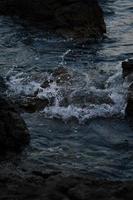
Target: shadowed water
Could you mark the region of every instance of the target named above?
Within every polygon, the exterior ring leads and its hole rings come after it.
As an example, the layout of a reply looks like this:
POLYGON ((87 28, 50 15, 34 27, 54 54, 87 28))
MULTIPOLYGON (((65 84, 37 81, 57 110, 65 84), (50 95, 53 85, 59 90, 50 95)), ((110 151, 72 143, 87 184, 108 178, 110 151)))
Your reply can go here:
POLYGON ((121 61, 133 56, 133 39, 132 34, 133 20, 132 13, 133 9, 132 0, 111 0, 107 2, 101 0, 101 4, 104 10, 107 27, 107 35, 103 41, 98 41, 94 43, 90 41, 86 42, 75 42, 71 39, 67 40, 48 33, 41 29, 30 26, 17 18, 4 17, 0 17, 0 45, 1 49, 0 58, 0 74, 4 75, 7 81, 9 88, 8 95, 17 98, 26 98, 33 95, 38 91, 38 97, 42 99, 45 98, 54 98, 54 103, 43 110, 34 114, 24 114, 24 117, 29 127, 32 139, 31 144, 31 149, 28 154, 28 159, 36 162, 45 164, 46 166, 64 169, 78 170, 92 172, 104 177, 128 179, 132 177, 132 131, 124 119, 127 90, 129 83, 127 80, 123 80, 122 76, 121 61), (39 86, 45 81, 51 79, 51 71, 61 66, 65 67, 70 75, 72 80, 59 85, 55 82, 50 83, 50 87, 42 90, 39 86), (62 103, 66 98, 68 103, 62 103), (77 122, 71 122, 72 117, 77 122), (101 118, 109 118, 108 120, 100 119, 101 118), (95 120, 92 119, 99 118, 95 120))

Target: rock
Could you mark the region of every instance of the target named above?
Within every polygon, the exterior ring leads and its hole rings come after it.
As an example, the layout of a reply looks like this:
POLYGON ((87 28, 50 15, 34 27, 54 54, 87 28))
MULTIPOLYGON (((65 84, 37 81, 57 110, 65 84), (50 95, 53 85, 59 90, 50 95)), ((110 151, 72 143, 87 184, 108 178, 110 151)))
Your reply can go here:
POLYGON ((127 100, 127 104, 125 112, 126 113, 126 117, 131 120, 128 120, 132 122, 133 120, 133 59, 129 59, 126 61, 122 62, 123 75, 123 79, 124 78, 128 77, 128 81, 132 82, 131 83, 128 90, 127 100))
POLYGON ((129 75, 133 73, 133 59, 129 59, 129 60, 122 62, 123 76, 124 78, 129 75))
POLYGON ((98 92, 91 92, 93 91, 88 92, 83 90, 81 91, 82 90, 75 92, 75 94, 71 97, 69 97, 69 104, 73 104, 77 106, 78 106, 82 107, 81 106, 85 107, 90 105, 91 104, 98 104, 96 105, 106 104, 113 105, 114 103, 110 96, 106 93, 101 93, 101 90, 100 92, 96 91, 98 92))
POLYGON ((53 71, 51 73, 51 78, 50 80, 46 80, 39 86, 44 89, 45 89, 49 88, 52 83, 56 83, 58 85, 62 85, 64 83, 70 84, 71 82, 72 77, 71 75, 66 68, 62 67, 59 67, 57 68, 53 71))
POLYGON ((46 174, 41 172, 37 172, 33 174, 30 172, 24 174, 22 172, 18 174, 15 172, 18 170, 10 171, 11 170, 6 171, 5 169, 0 169, 0 190, 1 192, 0 199, 12 199, 23 200, 21 199, 28 200, 44 200, 42 199, 49 200, 133 200, 133 181, 123 181, 99 180, 86 174, 87 175, 65 175, 62 173, 52 173, 46 174))
POLYGON ((25 111, 31 113, 43 110, 45 107, 49 105, 49 100, 47 98, 43 99, 41 99, 36 97, 34 98, 28 98, 23 101, 22 101, 18 103, 20 108, 25 111))
POLYGON ((126 110, 126 115, 128 118, 132 118, 133 121, 133 83, 132 83, 129 88, 128 91, 127 105, 126 110))
POLYGON ((106 32, 106 28, 103 16, 103 13, 100 6, 99 5, 97 0, 41 0, 9 0, 3 1, 5 0, 0 0, 0 14, 5 15, 18 15, 23 18, 27 19, 33 23, 36 21, 43 22, 48 29, 64 36, 68 36, 74 38, 98 38, 102 36, 106 32))
POLYGON ((3 78, 0 76, 0 93, 4 93, 6 91, 7 87, 5 82, 3 78))
POLYGON ((43 82, 40 86, 41 87, 44 89, 48 88, 49 86, 50 88, 50 83, 54 82, 51 80, 49 81, 47 80, 43 82))
POLYGON ((29 135, 28 130, 25 123, 10 100, 8 100, 4 97, 1 97, 0 95, 0 154, 2 155, 11 151, 13 151, 17 153, 23 149, 23 147, 29 143, 29 139, 30 139, 29 135))
POLYGON ((62 67, 57 67, 59 68, 55 69, 53 73, 52 72, 53 77, 57 77, 63 75, 63 74, 67 74, 68 72, 66 68, 62 67))
POLYGON ((56 83, 61 84, 66 82, 70 82, 71 76, 66 68, 62 67, 58 67, 60 68, 55 69, 53 73, 52 74, 52 75, 54 78, 56 82, 56 83))

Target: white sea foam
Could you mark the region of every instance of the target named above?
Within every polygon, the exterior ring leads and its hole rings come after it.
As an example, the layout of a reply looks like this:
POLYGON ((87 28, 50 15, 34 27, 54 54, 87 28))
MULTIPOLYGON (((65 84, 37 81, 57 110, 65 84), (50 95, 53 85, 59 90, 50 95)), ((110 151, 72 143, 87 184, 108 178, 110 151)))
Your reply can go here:
POLYGON ((10 79, 8 83, 10 91, 9 95, 10 93, 12 96, 12 93, 18 95, 22 95, 26 96, 30 95, 28 96, 33 96, 36 91, 37 91, 40 86, 40 84, 34 81, 29 82, 28 84, 26 83, 24 83, 25 78, 21 75, 23 75, 22 71, 21 73, 19 73, 10 77, 10 79))
POLYGON ((55 118, 62 119, 65 121, 69 120, 72 116, 73 117, 79 120, 80 124, 88 119, 96 118, 98 117, 102 117, 106 118, 115 116, 124 117, 125 103, 121 101, 119 102, 124 104, 114 104, 116 105, 103 104, 99 105, 91 104, 87 107, 83 108, 77 107, 73 105, 70 105, 66 107, 55 106, 47 107, 41 112, 46 116, 44 117, 51 118, 55 118))
POLYGON ((59 65, 62 66, 64 66, 65 62, 64 64, 65 58, 71 51, 71 49, 68 49, 66 52, 65 51, 61 57, 61 61, 59 65))
POLYGON ((122 78, 121 69, 120 72, 116 72, 105 81, 105 89, 100 89, 95 86, 93 80, 91 82, 91 76, 86 73, 82 73, 81 76, 76 74, 72 77, 73 81, 70 85, 66 82, 65 84, 61 85, 62 84, 57 84, 55 80, 50 81, 52 77, 51 74, 47 74, 46 78, 49 82, 49 86, 45 88, 42 88, 41 85, 42 82, 37 80, 31 79, 27 76, 27 77, 22 73, 18 73, 11 75, 8 83, 10 87, 9 88, 9 94, 15 95, 34 96, 36 93, 36 97, 43 99, 53 99, 51 106, 46 107, 45 109, 41 111, 45 117, 50 118, 57 118, 62 119, 66 121, 73 117, 78 119, 81 123, 88 119, 92 118, 101 117, 124 116, 126 101, 127 90, 128 84, 122 78), (66 105, 63 103, 64 99, 69 99, 66 105), (83 81, 86 83, 82 86, 83 81))

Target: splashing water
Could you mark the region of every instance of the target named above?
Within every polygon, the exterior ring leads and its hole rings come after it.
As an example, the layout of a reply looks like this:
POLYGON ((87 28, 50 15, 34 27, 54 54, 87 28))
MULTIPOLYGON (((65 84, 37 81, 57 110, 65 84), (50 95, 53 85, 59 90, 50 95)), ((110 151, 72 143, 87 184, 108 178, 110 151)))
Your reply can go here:
MULTIPOLYGON (((92 74, 86 72, 83 73, 75 71, 76 70, 67 69, 67 73, 71 79, 67 80, 63 80, 63 82, 58 83, 57 80, 61 80, 62 77, 58 76, 55 81, 54 76, 50 73, 47 72, 43 74, 41 78, 39 74, 32 75, 31 77, 21 72, 10 76, 8 83, 10 89, 9 94, 14 96, 15 93, 18 97, 22 95, 26 98, 33 96, 40 99, 49 99, 53 98, 53 103, 51 106, 47 106, 44 110, 40 111, 45 114, 43 115, 48 118, 57 118, 62 119, 66 121, 73 117, 78 119, 80 123, 92 118, 103 117, 111 117, 115 116, 120 117, 124 116, 124 112, 126 104, 126 98, 128 83, 123 81, 121 71, 116 73, 110 76, 106 73, 101 75, 101 79, 97 84, 97 79, 100 79, 100 72, 93 73, 94 71, 91 72, 92 74), (41 87, 41 84, 47 80, 49 85, 45 88, 41 87), (101 87, 101 81, 103 85, 101 87), (39 79, 40 80, 34 80, 39 79)), ((121 68, 120 63, 118 68, 121 68)))

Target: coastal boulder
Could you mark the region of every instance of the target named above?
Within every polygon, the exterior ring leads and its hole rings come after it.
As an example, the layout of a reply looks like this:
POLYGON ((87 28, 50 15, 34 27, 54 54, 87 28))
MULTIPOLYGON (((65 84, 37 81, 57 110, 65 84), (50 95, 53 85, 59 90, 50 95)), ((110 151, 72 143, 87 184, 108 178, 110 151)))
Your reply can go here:
POLYGON ((9 152, 9 151, 12 152, 12 151, 17 153, 21 151, 25 145, 27 145, 29 142, 30 137, 29 136, 28 130, 25 123, 10 100, 6 99, 6 97, 2 97, 0 94, 0 154, 2 155, 9 152))
POLYGON ((5 15, 17 15, 23 18, 27 19, 33 23, 38 21, 43 23, 48 29, 64 36, 75 38, 95 38, 100 37, 106 32, 106 28, 101 7, 99 5, 97 0, 41 0, 5 0, 7 1, 0 0, 0 14, 5 15))
POLYGON ((132 83, 129 88, 128 91, 128 97, 127 101, 126 114, 130 119, 131 117, 133 121, 133 83, 132 83))
POLYGON ((126 115, 129 119, 130 118, 131 121, 133 121, 133 59, 128 59, 128 60, 123 62, 122 65, 123 73, 123 77, 125 78, 127 77, 131 83, 128 90, 127 100, 126 115), (130 80, 129 78, 130 76, 130 80))

